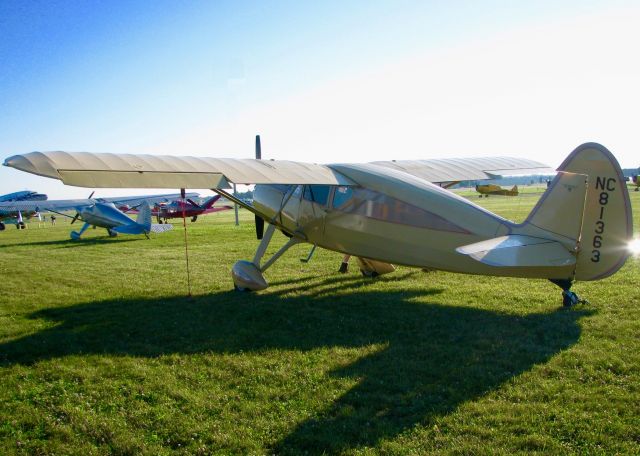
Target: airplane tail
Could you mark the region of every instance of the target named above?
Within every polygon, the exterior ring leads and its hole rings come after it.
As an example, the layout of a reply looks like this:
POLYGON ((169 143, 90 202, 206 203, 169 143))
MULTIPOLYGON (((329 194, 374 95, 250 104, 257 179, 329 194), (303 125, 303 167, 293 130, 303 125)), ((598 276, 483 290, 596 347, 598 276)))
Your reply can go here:
POLYGON ((139 206, 139 211, 135 223, 119 226, 112 229, 115 232, 127 234, 149 234, 150 232, 159 233, 171 230, 173 226, 169 224, 152 224, 152 212, 148 202, 145 202, 139 206))
POLYGON ((518 186, 516 185, 514 185, 510 191, 515 194, 517 195, 518 193, 518 186))
POLYGON ((558 169, 558 173, 524 223, 512 226, 508 235, 458 247, 457 251, 487 265, 506 268, 541 267, 551 270, 549 279, 597 280, 614 274, 625 262, 630 253, 629 246, 632 236, 632 224, 630 200, 624 177, 617 161, 609 151, 599 144, 587 143, 574 150, 558 169))
POLYGON ((146 201, 139 206, 139 211, 136 219, 136 223, 141 226, 144 231, 148 233, 151 229, 152 223, 152 216, 151 209, 149 203, 146 201))
POLYGON ((622 266, 629 254, 628 245, 632 237, 632 223, 630 199, 621 168, 614 156, 604 147, 595 143, 587 143, 580 146, 571 153, 558 169, 559 172, 526 220, 514 233, 547 238, 551 237, 569 249, 575 252, 576 262, 574 278, 580 280, 595 280, 610 276, 622 266))
POLYGON ((201 206, 205 209, 209 209, 219 200, 221 196, 219 195, 214 195, 214 196, 205 201, 205 203, 201 206))

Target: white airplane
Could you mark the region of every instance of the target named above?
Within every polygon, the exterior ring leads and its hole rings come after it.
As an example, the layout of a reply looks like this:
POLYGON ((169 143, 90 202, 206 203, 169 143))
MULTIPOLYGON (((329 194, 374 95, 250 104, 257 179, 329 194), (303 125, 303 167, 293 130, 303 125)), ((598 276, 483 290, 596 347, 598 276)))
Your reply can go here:
POLYGON ((562 288, 563 304, 569 306, 581 301, 570 288, 575 280, 599 280, 614 274, 626 261, 632 236, 631 206, 625 181, 618 162, 604 146, 589 142, 576 148, 560 166, 554 180, 525 221, 519 224, 509 221, 443 188, 456 181, 489 179, 513 174, 544 174, 551 171, 542 164, 531 160, 507 158, 481 158, 381 162, 325 165, 273 160, 50 152, 34 152, 7 158, 4 165, 42 176, 59 179, 66 184, 85 187, 176 188, 209 188, 252 211, 269 225, 263 237, 260 222, 256 226, 261 241, 252 261, 239 261, 231 268, 235 289, 260 290, 268 286, 263 273, 292 245, 302 242, 360 257, 366 274, 391 272, 394 264, 472 274, 548 279, 562 288), (256 184, 253 205, 248 205, 227 192, 231 182, 238 184, 256 184), (267 262, 262 260, 276 228, 291 238, 267 262))

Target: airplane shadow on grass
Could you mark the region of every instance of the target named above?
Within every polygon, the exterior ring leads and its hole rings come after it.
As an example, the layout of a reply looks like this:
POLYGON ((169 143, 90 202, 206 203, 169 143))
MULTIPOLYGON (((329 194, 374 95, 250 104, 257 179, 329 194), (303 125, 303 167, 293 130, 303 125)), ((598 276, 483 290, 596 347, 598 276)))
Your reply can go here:
POLYGON ((73 354, 103 354, 154 357, 166 354, 185 354, 206 352, 231 353, 280 349, 305 351, 325 347, 355 348, 381 343, 383 348, 345 367, 332 371, 330 375, 357 378, 357 385, 322 410, 313 412, 269 450, 277 453, 334 452, 374 445, 381 439, 394 437, 418 424, 428 425, 436 418, 447 414, 463 403, 481 396, 575 344, 580 336, 579 319, 590 312, 563 309, 526 315, 512 315, 474 308, 443 305, 436 301, 442 290, 387 291, 354 289, 361 282, 352 276, 312 282, 301 295, 299 284, 280 291, 249 294, 222 292, 193 298, 175 297, 156 299, 110 300, 39 311, 28 317, 58 322, 55 327, 0 345, 0 366, 27 364, 73 354))
POLYGON ((108 236, 102 237, 83 238, 80 240, 75 240, 68 238, 58 240, 27 242, 20 244, 0 244, 0 247, 7 247, 16 248, 23 247, 30 248, 34 246, 56 246, 59 248, 70 248, 91 246, 116 243, 130 242, 138 240, 145 240, 144 236, 127 237, 125 238, 119 237, 115 239, 108 236))

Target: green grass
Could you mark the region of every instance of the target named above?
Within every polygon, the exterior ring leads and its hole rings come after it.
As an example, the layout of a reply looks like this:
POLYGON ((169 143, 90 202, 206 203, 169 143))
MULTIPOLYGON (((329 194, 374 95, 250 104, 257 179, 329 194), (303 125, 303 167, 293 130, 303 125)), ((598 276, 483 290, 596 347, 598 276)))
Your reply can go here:
MULTIPOLYGON (((560 290, 546 281, 467 276, 402 268, 375 281, 363 279, 353 270, 347 275, 336 274, 341 255, 320 250, 309 264, 300 263, 309 246, 296 246, 266 273, 271 288, 250 295, 231 291, 230 267, 236 259, 251 259, 256 246, 250 214, 242 212, 242 226, 233 226, 231 213, 209 215, 188 226, 193 299, 187 298, 182 229, 152 237, 106 238, 104 230, 88 230, 86 241, 68 241, 69 224, 21 231, 11 228, 0 234, 0 270, 3 291, 0 306, 0 454, 298 454, 302 453, 387 454, 640 453, 640 261, 632 258, 618 274, 604 281, 577 284, 574 289, 592 303, 569 310, 560 308, 560 290)), ((522 220, 535 203, 535 196, 472 199, 509 218, 522 220)), ((634 211, 640 213, 640 197, 632 192, 634 211)))

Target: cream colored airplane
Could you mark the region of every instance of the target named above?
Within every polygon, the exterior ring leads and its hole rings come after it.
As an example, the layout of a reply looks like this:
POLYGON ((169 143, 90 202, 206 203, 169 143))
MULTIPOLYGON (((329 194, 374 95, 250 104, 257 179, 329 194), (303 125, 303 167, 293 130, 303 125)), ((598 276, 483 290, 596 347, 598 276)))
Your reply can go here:
POLYGON ((480 194, 479 197, 492 195, 509 196, 517 196, 519 193, 517 185, 515 185, 510 189, 505 189, 498 185, 494 184, 487 184, 485 185, 476 185, 475 190, 480 194))
POLYGON ((268 286, 264 273, 290 246, 303 242, 362 258, 369 272, 390 272, 393 264, 471 274, 548 279, 562 288, 564 306, 576 304, 581 300, 570 289, 575 280, 599 280, 614 274, 626 261, 632 236, 632 216, 626 183, 616 159, 604 146, 588 142, 575 149, 561 165, 552 183, 523 223, 511 222, 443 188, 457 181, 490 179, 505 175, 550 173, 549 167, 535 161, 510 158, 479 158, 382 162, 325 165, 273 160, 53 152, 34 152, 7 158, 3 165, 43 176, 58 179, 69 185, 86 187, 163 188, 210 188, 256 214, 258 238, 262 239, 252 261, 239 261, 231 268, 234 285, 239 290, 262 290, 268 286), (235 199, 227 190, 232 184, 256 184, 253 205, 235 199), (276 228, 290 238, 270 259, 262 261, 276 228), (263 221, 269 223, 263 237, 263 221))

